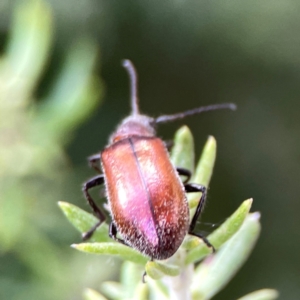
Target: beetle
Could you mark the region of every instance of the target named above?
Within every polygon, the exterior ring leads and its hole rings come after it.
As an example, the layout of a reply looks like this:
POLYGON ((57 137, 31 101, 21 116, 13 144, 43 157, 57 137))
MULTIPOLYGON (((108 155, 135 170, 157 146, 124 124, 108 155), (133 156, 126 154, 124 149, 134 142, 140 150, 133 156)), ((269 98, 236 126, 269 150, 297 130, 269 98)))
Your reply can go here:
POLYGON ((194 231, 196 222, 202 211, 206 200, 206 187, 199 184, 188 183, 191 176, 190 170, 177 168, 171 163, 166 145, 160 138, 156 137, 155 129, 157 124, 169 122, 207 111, 219 109, 236 109, 235 105, 231 103, 213 105, 197 108, 173 115, 165 115, 154 118, 141 114, 138 106, 137 83, 137 74, 133 64, 130 60, 124 60, 123 65, 129 75, 131 86, 131 114, 122 121, 110 138, 108 146, 100 153, 89 157, 90 166, 101 173, 99 162, 103 173, 88 180, 83 186, 83 192, 88 203, 99 220, 91 229, 82 235, 83 240, 90 238, 94 232, 106 219, 105 215, 92 198, 89 191, 93 187, 105 184, 109 207, 112 219, 109 228, 109 236, 113 239, 137 250, 152 259, 161 260, 169 258, 175 253, 182 243, 185 236, 189 234, 200 238, 214 251, 213 245, 202 235, 194 231), (190 223, 189 208, 186 193, 201 192, 201 197, 193 217, 190 223), (180 174, 186 177, 184 183, 180 178, 180 174), (117 237, 118 232, 123 239, 117 237))

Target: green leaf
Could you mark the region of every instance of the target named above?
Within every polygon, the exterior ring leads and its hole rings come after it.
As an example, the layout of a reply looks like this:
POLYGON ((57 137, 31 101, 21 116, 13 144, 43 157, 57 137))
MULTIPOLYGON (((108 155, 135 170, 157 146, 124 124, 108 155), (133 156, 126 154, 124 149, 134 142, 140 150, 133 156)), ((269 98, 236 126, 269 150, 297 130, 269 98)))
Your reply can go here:
POLYGON ((122 299, 123 291, 123 287, 121 283, 109 281, 108 281, 101 283, 101 288, 102 292, 108 296, 110 297, 108 298, 115 300, 122 299))
POLYGON ((148 285, 141 282, 139 283, 138 283, 133 296, 132 298, 128 298, 129 300, 133 299, 134 300, 143 300, 148 299, 149 290, 148 285))
POLYGON ((94 254, 108 255, 113 256, 139 264, 144 265, 148 260, 148 258, 142 255, 142 254, 135 250, 127 246, 114 242, 107 243, 101 242, 103 243, 98 243, 94 242, 96 243, 89 243, 73 244, 70 246, 80 251, 86 252, 94 254))
POLYGON ((256 291, 246 295, 241 298, 237 299, 240 300, 274 300, 278 298, 279 297, 279 293, 276 290, 272 289, 263 289, 256 291))
POLYGON ((178 276, 180 273, 180 269, 178 266, 167 264, 159 263, 155 261, 148 261, 145 267, 147 275, 149 275, 151 278, 156 280, 161 278, 166 275, 171 276, 178 276))
POLYGON ((260 232, 260 224, 259 222, 260 214, 256 212, 248 215, 243 224, 236 234, 228 241, 223 246, 216 254, 209 257, 196 268, 192 284, 193 299, 210 299, 226 285, 240 268, 249 256, 256 242, 260 232))
POLYGON ((139 265, 126 261, 122 265, 121 269, 120 280, 123 288, 122 299, 139 299, 140 295, 140 293, 142 294, 147 293, 148 289, 144 289, 139 287, 140 285, 148 287, 144 283, 143 285, 142 280, 144 272, 144 268, 139 265))
MULTIPOLYGON (((216 157, 217 146, 215 138, 211 136, 210 135, 206 143, 202 152, 201 157, 197 166, 194 174, 191 180, 191 182, 203 185, 208 188, 210 182, 213 171, 214 166, 216 157)), ((188 196, 190 208, 192 209, 197 207, 201 194, 202 193, 193 193, 188 196)))
POLYGON ((15 12, 13 25, 9 43, 7 48, 5 57, 9 72, 15 72, 13 73, 9 73, 12 78, 14 83, 13 87, 16 88, 17 83, 18 93, 23 93, 24 100, 29 100, 25 97, 31 93, 37 83, 47 59, 49 52, 53 29, 52 22, 52 16, 50 7, 45 1, 31 0, 29 1, 20 1, 16 7, 15 12))
POLYGON ((44 130, 53 134, 54 139, 60 139, 60 142, 65 143, 68 141, 69 133, 93 112, 98 104, 102 94, 102 82, 93 75, 93 69, 97 59, 98 53, 97 45, 86 38, 77 40, 75 44, 71 47, 62 69, 48 97, 39 104, 35 121, 34 126, 37 126, 40 131, 44 130))
MULTIPOLYGON (((85 233, 90 229, 99 221, 96 217, 89 213, 72 204, 65 202, 58 202, 59 206, 67 218, 74 227, 81 233, 85 233)), ((93 235, 90 239, 90 241, 101 242, 108 242, 106 241, 112 242, 112 239, 108 235, 109 230, 108 226, 105 222, 97 228, 93 235)))
POLYGON ((193 137, 188 127, 186 126, 182 126, 176 133, 174 139, 174 144, 171 151, 171 159, 174 165, 177 167, 185 168, 193 173, 194 171, 194 144, 193 137))
POLYGON ((96 291, 92 289, 85 289, 84 294, 83 293, 84 300, 106 300, 108 299, 104 297, 104 296, 100 294, 96 291))
POLYGON ((208 237, 210 242, 214 245, 215 249, 219 249, 221 245, 222 245, 234 235, 239 229, 242 225, 246 218, 250 210, 252 205, 253 199, 249 199, 244 201, 236 211, 218 228, 211 234, 208 237))
POLYGON ((211 248, 210 248, 198 238, 194 237, 191 239, 193 239, 192 242, 196 244, 197 242, 199 246, 196 247, 190 251, 188 253, 185 259, 185 264, 187 265, 201 260, 207 256, 213 253, 211 248))
POLYGON ((0 252, 2 255, 7 251, 14 247, 20 239, 20 237, 24 231, 24 226, 26 226, 25 218, 26 214, 26 204, 22 197, 20 200, 20 192, 22 192, 21 184, 16 179, 9 176, 6 177, 5 174, 1 174, 0 189, 1 193, 0 202, 0 252), (19 185, 19 189, 14 188, 19 185))
POLYGON ((148 285, 142 283, 142 277, 144 272, 144 268, 136 264, 132 263, 128 261, 124 261, 123 266, 122 264, 120 278, 121 283, 111 282, 104 282, 102 285, 102 289, 110 298, 115 299, 131 299, 142 300, 147 299, 148 291, 148 285))
MULTIPOLYGON (((217 249, 233 236, 239 229, 241 227, 249 212, 252 204, 252 198, 244 201, 236 211, 218 228, 211 234, 207 237, 211 244, 217 249)), ((192 237, 185 245, 186 248, 191 249, 186 258, 185 263, 188 264, 198 261, 202 259, 207 255, 211 254, 211 249, 207 247, 203 241, 196 237, 192 237)))

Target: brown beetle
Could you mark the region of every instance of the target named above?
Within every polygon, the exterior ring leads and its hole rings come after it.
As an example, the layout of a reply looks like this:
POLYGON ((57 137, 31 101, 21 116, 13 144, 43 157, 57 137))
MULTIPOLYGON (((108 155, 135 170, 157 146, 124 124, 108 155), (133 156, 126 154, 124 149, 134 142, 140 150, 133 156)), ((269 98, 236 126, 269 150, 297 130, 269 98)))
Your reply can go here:
POLYGON ((132 113, 117 128, 116 132, 110 137, 109 144, 100 154, 93 155, 89 159, 91 166, 100 172, 97 162, 101 161, 103 173, 91 179, 84 184, 83 191, 86 198, 99 220, 97 224, 87 232, 83 234, 83 239, 88 239, 100 224, 105 221, 105 216, 95 203, 88 191, 91 188, 105 183, 107 196, 112 218, 108 235, 115 240, 133 248, 148 256, 152 259, 162 260, 170 257, 177 251, 187 233, 201 238, 209 247, 214 248, 205 237, 194 232, 196 222, 204 206, 206 195, 206 188, 198 184, 187 183, 191 176, 190 171, 180 168, 175 168, 171 162, 165 143, 159 138, 155 136, 155 124, 176 120, 206 111, 218 109, 235 109, 235 105, 230 103, 207 106, 172 115, 166 115, 154 118, 139 114, 137 91, 137 75, 133 65, 130 60, 124 60, 123 65, 129 73, 131 84, 131 95, 132 113), (193 218, 190 224, 189 207, 185 193, 201 191, 202 195, 193 218), (183 175, 187 177, 184 184, 178 175, 183 175), (117 237, 117 233, 121 234, 123 240, 117 237))

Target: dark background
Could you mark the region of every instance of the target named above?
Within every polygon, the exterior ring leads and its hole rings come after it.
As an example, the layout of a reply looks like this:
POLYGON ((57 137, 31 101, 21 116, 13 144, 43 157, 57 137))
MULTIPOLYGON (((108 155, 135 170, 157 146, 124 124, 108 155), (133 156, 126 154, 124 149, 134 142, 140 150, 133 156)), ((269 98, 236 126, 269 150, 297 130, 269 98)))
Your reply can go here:
MULTIPOLYGON (((230 284, 214 299, 234 299, 254 290, 266 287, 279 289, 282 299, 298 299, 300 294, 299 189, 299 143, 300 121, 299 115, 300 101, 300 37, 299 2, 290 0, 280 1, 220 1, 176 1, 98 1, 94 0, 76 1, 48 1, 52 7, 55 23, 55 41, 49 62, 37 94, 45 94, 68 46, 79 36, 89 36, 99 45, 100 58, 96 69, 106 85, 103 105, 76 131, 66 151, 77 174, 79 183, 93 174, 86 165, 86 157, 100 150, 107 144, 108 138, 117 125, 129 112, 129 91, 127 74, 121 66, 121 59, 127 58, 133 61, 139 73, 139 90, 141 111, 153 116, 173 113, 204 105, 233 101, 238 107, 237 112, 217 111, 189 118, 181 122, 163 125, 159 129, 158 134, 165 139, 171 139, 176 129, 185 123, 189 126, 195 138, 197 158, 208 135, 214 135, 218 143, 217 160, 203 221, 215 223, 223 220, 233 212, 244 199, 254 197, 252 211, 261 211, 262 234, 250 258, 230 284)), ((0 10, 1 42, 6 38, 14 1, 4 1, 0 10)), ((76 203, 84 207, 79 185, 74 187, 72 196, 77 195, 75 200, 65 197, 65 201, 76 203)), ((72 242, 70 237, 66 243, 72 242)))

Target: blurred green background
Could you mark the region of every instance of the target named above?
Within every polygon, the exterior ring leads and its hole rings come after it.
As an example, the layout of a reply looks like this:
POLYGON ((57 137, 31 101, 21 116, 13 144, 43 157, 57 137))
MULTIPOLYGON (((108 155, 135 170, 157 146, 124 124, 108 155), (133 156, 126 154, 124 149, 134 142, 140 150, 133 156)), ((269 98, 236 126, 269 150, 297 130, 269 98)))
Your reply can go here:
MULTIPOLYGON (((251 257, 234 279, 215 299, 234 299, 254 290, 266 287, 279 289, 282 299, 300 299, 300 220, 299 181, 300 85, 300 23, 299 16, 300 2, 292 0, 238 1, 231 0, 201 1, 193 0, 153 1, 50 0, 46 2, 2 0, 0 4, 0 174, 0 299, 81 299, 84 287, 98 288, 102 280, 118 277, 118 262, 106 257, 88 256, 71 249, 69 244, 80 241, 80 236, 70 225, 57 207, 57 201, 68 201, 88 210, 81 192, 81 184, 95 173, 87 167, 86 157, 103 149, 116 124, 129 113, 129 92, 127 75, 120 63, 123 58, 130 58, 138 69, 141 110, 149 115, 170 114, 202 105, 225 102, 235 102, 239 108, 235 113, 222 111, 204 114, 184 120, 194 133, 197 157, 208 135, 214 135, 218 143, 217 162, 208 197, 208 203, 201 221, 216 223, 222 221, 234 211, 245 198, 254 197, 253 210, 262 212, 262 234, 251 257)), ((160 126, 158 134, 168 141, 182 122, 160 126)))

